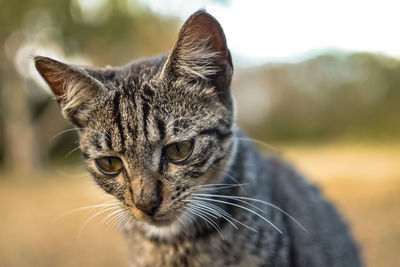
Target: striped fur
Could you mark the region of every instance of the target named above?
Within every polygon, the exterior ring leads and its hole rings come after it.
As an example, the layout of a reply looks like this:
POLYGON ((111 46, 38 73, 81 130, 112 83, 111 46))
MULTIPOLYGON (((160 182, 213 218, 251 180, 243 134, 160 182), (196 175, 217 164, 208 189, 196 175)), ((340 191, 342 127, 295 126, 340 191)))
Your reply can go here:
POLYGON ((184 25, 170 54, 133 62, 121 68, 93 69, 69 65, 41 57, 35 57, 36 67, 58 98, 64 116, 82 129, 80 133, 80 145, 87 168, 99 186, 106 192, 113 195, 121 202, 122 215, 121 228, 129 246, 132 266, 357 266, 361 266, 357 249, 351 238, 347 227, 332 206, 323 199, 318 190, 283 162, 273 157, 263 158, 245 139, 234 124, 234 110, 230 87, 233 69, 231 59, 221 27, 215 19, 203 11, 199 11, 190 17, 184 25), (181 162, 171 162, 165 157, 164 148, 173 142, 190 141, 194 147, 187 158, 181 162), (123 163, 123 170, 115 175, 106 175, 98 170, 94 160, 106 156, 119 157, 123 163), (157 208, 146 214, 137 206, 139 197, 141 201, 157 201, 157 208))

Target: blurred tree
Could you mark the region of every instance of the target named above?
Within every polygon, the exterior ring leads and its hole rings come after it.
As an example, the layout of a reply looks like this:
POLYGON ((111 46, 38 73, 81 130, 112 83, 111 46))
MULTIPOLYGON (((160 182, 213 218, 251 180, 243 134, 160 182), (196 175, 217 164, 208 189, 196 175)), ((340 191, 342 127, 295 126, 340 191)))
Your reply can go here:
POLYGON ((258 121, 256 126, 248 125, 249 132, 258 138, 268 141, 308 141, 325 140, 335 138, 346 138, 370 140, 399 140, 400 134, 400 61, 383 55, 364 53, 352 53, 332 52, 295 64, 271 64, 237 73, 238 87, 246 88, 254 79, 258 79, 259 87, 268 92, 268 103, 265 99, 264 105, 268 105, 267 113, 264 113, 263 122, 258 121))

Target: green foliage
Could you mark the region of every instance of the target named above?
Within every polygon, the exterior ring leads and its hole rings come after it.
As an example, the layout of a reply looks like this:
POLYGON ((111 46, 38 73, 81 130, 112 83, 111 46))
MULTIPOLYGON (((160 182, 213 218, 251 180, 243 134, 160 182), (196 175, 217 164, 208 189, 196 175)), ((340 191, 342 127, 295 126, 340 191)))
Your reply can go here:
MULTIPOLYGON (((324 55, 296 64, 266 65, 259 69, 249 70, 260 76, 262 85, 267 90, 271 100, 269 110, 260 126, 250 129, 251 133, 264 140, 296 141, 303 140, 321 140, 336 138, 371 139, 398 139, 400 135, 400 62, 395 59, 382 55, 363 53, 345 54, 337 52, 324 55)), ((248 71, 239 80, 249 75, 248 71)))

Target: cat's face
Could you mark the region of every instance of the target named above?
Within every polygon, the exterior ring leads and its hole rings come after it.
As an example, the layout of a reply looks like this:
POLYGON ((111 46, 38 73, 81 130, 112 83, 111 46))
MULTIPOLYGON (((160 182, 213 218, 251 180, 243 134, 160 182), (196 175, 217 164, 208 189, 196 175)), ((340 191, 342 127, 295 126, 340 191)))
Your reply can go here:
POLYGON ((36 67, 58 98, 64 116, 80 128, 80 145, 88 171, 92 174, 96 182, 108 193, 112 194, 120 200, 124 208, 134 219, 147 222, 154 225, 168 225, 175 221, 190 203, 189 196, 191 191, 199 185, 216 182, 228 161, 232 150, 231 133, 233 121, 233 111, 231 95, 229 88, 232 74, 232 63, 223 32, 217 21, 205 12, 199 11, 190 17, 183 26, 173 49, 169 55, 132 63, 122 68, 112 68, 101 70, 82 68, 61 63, 47 58, 35 57, 36 67))
POLYGON ((81 149, 85 156, 88 169, 102 188, 117 197, 130 208, 135 217, 157 224, 168 223, 178 215, 186 204, 180 197, 187 189, 199 184, 208 183, 217 176, 230 152, 230 138, 232 119, 231 110, 218 100, 218 96, 212 86, 206 83, 195 84, 186 79, 179 80, 146 75, 136 78, 135 83, 112 84, 113 92, 99 99, 95 109, 91 110, 86 123, 87 127, 94 130, 84 130, 80 133, 81 149))

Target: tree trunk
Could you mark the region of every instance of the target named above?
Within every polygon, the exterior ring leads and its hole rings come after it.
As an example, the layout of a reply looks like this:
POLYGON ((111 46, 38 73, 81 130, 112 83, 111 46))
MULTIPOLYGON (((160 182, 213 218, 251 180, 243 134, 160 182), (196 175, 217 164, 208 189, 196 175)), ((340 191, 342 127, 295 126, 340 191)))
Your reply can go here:
POLYGON ((16 72, 11 62, 3 62, 1 70, 1 94, 2 108, 1 113, 4 129, 4 140, 5 138, 4 153, 5 167, 7 171, 15 171, 24 174, 28 174, 32 172, 35 166, 34 141, 33 135, 34 133, 30 118, 28 101, 26 89, 26 82, 16 72))

